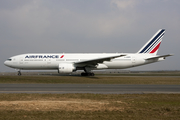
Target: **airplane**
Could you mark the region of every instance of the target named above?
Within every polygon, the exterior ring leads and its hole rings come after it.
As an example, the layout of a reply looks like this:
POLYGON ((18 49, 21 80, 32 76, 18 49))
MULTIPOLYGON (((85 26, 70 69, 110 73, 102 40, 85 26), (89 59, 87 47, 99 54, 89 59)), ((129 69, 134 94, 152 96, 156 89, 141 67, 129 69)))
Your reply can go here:
POLYGON ((21 70, 57 70, 59 74, 64 73, 69 74, 78 70, 83 70, 85 71, 81 73, 81 76, 94 76, 93 70, 112 69, 123 69, 148 64, 165 60, 166 57, 172 56, 172 54, 162 55, 157 55, 161 42, 165 32, 165 29, 159 29, 155 34, 137 53, 31 53, 18 55, 11 57, 4 62, 5 65, 14 69, 18 70, 18 75, 21 75, 21 70))

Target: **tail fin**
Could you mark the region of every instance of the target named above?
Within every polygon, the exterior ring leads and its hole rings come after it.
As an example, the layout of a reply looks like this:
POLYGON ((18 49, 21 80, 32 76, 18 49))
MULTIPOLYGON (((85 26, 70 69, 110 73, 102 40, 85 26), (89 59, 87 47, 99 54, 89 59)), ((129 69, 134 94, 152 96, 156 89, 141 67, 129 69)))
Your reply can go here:
POLYGON ((161 29, 158 31, 157 32, 143 47, 137 52, 140 53, 146 53, 157 54, 159 48, 162 40, 163 35, 164 37, 165 29, 161 29))

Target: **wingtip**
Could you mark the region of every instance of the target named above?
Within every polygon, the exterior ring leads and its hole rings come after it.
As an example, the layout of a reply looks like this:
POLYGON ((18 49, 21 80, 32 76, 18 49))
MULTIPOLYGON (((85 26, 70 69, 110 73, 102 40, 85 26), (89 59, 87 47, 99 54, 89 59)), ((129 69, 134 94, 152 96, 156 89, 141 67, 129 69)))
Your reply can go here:
POLYGON ((169 56, 174 56, 174 54, 169 54, 169 56))

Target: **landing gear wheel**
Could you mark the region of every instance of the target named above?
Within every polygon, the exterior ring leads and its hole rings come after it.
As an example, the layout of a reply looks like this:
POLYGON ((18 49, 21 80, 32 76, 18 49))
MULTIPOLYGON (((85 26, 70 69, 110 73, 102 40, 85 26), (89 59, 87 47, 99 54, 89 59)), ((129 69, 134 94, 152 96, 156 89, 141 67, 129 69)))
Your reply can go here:
POLYGON ((81 73, 81 76, 87 76, 87 74, 85 73, 81 73))
POLYGON ((89 76, 94 76, 94 73, 89 73, 89 76))

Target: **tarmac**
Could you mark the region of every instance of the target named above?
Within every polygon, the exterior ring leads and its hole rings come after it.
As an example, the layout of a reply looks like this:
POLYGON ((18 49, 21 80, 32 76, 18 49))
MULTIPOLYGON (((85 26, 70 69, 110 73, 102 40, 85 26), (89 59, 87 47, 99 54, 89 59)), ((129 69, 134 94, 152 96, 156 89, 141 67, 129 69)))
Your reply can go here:
POLYGON ((49 94, 56 94, 75 93, 83 93, 102 94, 136 94, 155 93, 161 93, 168 94, 166 93, 173 94, 180 93, 180 85, 144 85, 118 84, 0 84, 0 93, 30 93, 49 94))

